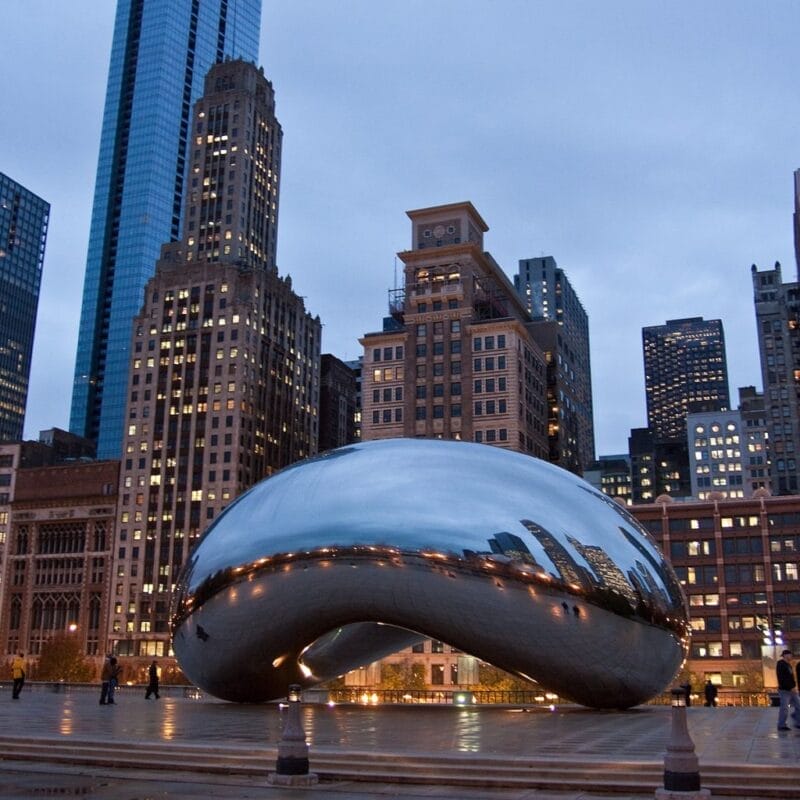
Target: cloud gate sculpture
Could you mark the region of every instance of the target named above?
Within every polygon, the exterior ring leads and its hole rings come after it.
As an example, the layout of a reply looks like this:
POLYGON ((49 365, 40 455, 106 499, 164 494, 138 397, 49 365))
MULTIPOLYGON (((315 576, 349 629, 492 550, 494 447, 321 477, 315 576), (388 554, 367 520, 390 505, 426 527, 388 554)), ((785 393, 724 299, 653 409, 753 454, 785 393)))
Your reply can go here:
POLYGON ((642 703, 664 689, 686 658, 689 636, 687 605, 676 576, 653 541, 627 511, 574 475, 533 457, 485 445, 449 441, 396 439, 349 445, 287 468, 254 487, 225 510, 203 536, 180 578, 172 615, 173 646, 184 673, 203 690, 230 701, 255 702, 284 697, 290 683, 311 687, 426 638, 439 639, 500 668, 534 680, 563 697, 595 708, 623 708, 642 703))

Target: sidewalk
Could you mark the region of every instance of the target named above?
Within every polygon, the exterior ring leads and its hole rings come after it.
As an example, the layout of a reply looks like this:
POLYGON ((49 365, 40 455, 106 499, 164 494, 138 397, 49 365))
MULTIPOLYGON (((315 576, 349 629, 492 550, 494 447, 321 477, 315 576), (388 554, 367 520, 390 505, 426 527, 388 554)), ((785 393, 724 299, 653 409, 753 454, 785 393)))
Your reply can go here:
MULTIPOLYGON (((616 762, 662 762, 669 735, 671 712, 667 707, 645 706, 623 712, 600 712, 569 706, 554 711, 487 706, 468 708, 432 706, 303 706, 303 723, 309 744, 312 772, 315 754, 336 751, 423 754, 473 754, 548 759, 582 764, 616 762)), ((281 721, 277 705, 234 705, 210 699, 165 698, 145 702, 142 692, 122 689, 114 706, 100 706, 93 692, 24 692, 20 701, 12 701, 8 692, 0 696, 0 730, 5 735, 107 742, 110 749, 162 742, 207 747, 210 754, 227 746, 274 747, 280 739, 281 721)), ((281 789, 266 786, 266 775, 275 764, 264 764, 264 780, 239 777, 195 775, 142 769, 131 771, 1 761, 0 766, 0 799, 56 794, 96 798, 162 798, 257 797, 275 800, 288 796, 297 800, 328 794, 335 800, 361 800, 368 797, 429 798, 433 797, 492 798, 511 800, 582 800, 609 795, 524 789, 508 790, 398 784, 324 783, 310 789, 281 789)), ((755 764, 800 766, 800 729, 781 734, 776 730, 777 708, 695 708, 686 710, 702 773, 704 764, 755 764)), ((644 795, 613 795, 618 800, 640 800, 644 795)))

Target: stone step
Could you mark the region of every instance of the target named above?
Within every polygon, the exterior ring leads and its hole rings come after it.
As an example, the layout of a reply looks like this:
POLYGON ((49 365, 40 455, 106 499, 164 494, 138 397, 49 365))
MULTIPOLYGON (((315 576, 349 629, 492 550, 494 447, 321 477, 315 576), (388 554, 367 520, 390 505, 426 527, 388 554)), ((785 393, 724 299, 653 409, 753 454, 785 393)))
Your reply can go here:
MULTIPOLYGON (((494 788, 534 788, 551 790, 590 789, 612 793, 650 793, 663 782, 663 762, 586 762, 543 760, 474 754, 441 754, 346 752, 318 747, 310 752, 310 768, 324 781, 361 781, 494 788)), ((175 770, 246 776, 265 775, 274 770, 277 748, 273 746, 258 749, 227 746, 194 746, 168 743, 155 745, 138 742, 115 742, 113 749, 99 742, 56 739, 25 739, 0 737, 0 760, 31 761, 122 769, 175 770)), ((716 795, 732 797, 796 798, 800 777, 800 767, 733 764, 729 765, 701 765, 702 785, 716 795)))

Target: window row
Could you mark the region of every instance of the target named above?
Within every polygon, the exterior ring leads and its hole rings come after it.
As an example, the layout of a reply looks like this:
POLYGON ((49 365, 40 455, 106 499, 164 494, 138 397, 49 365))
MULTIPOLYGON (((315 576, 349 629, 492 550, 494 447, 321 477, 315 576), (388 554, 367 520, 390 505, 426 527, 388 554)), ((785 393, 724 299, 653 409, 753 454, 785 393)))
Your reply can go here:
MULTIPOLYGON (((443 419, 445 416, 445 405, 435 404, 432 408, 431 418, 436 419, 443 419)), ((449 406, 449 418, 462 417, 462 407, 460 403, 454 403, 449 406)), ((426 406, 417 406, 415 410, 415 420, 420 421, 427 419, 427 410, 426 406)))
MULTIPOLYGON (((433 356, 439 356, 444 355, 446 350, 444 341, 439 342, 433 342, 430 351, 433 356)), ((461 353, 461 340, 450 340, 447 350, 450 354, 457 354, 461 353)), ((426 343, 417 344, 415 349, 417 358, 427 357, 429 348, 426 343)))
MULTIPOLYGON (((427 336, 429 327, 434 336, 444 335, 445 329, 445 321, 436 321, 431 323, 420 323, 416 325, 416 334, 417 338, 421 338, 427 336)), ((453 319, 449 321, 448 330, 452 333, 461 333, 461 323, 460 319, 453 319)))
POLYGON ((506 336, 502 334, 495 336, 490 335, 483 337, 475 337, 473 340, 473 351, 477 352, 483 350, 502 349, 506 347, 506 336))
POLYGON ((397 407, 393 409, 374 410, 372 413, 372 420, 373 424, 383 424, 402 422, 403 420, 403 407, 397 407))
POLYGON ((503 414, 507 413, 507 402, 504 398, 497 400, 476 401, 474 404, 474 416, 499 414, 503 414))
POLYGON ((491 371, 495 369, 503 370, 506 369, 507 363, 505 354, 500 356, 488 356, 484 358, 474 358, 473 363, 473 368, 474 372, 491 371))
MULTIPOLYGON (((428 309, 428 302, 421 302, 417 304, 417 313, 427 313, 428 309)), ((443 301, 433 301, 431 305, 432 311, 439 311, 443 310, 443 301)), ((451 310, 458 308, 458 300, 454 299, 449 299, 447 302, 447 308, 451 310)))
POLYGON ((508 432, 506 428, 478 430, 474 432, 474 441, 477 443, 491 443, 497 441, 505 442, 508 441, 508 432))
POLYGON ((501 376, 496 379, 494 378, 476 379, 474 382, 474 392, 475 394, 499 392, 505 392, 507 389, 507 382, 506 378, 501 376))
POLYGON ((404 350, 403 346, 398 346, 394 347, 374 348, 372 352, 372 361, 374 362, 396 360, 402 360, 404 357, 404 350))

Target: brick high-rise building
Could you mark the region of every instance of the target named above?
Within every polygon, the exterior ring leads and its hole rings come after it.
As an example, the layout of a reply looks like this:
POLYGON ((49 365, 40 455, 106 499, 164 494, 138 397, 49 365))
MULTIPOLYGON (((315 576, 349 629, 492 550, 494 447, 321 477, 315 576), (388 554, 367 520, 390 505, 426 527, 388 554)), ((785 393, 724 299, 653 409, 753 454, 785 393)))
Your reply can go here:
POLYGON ((381 332, 367 333, 360 341, 364 348, 362 383, 362 438, 416 437, 460 439, 497 445, 548 459, 545 392, 546 369, 544 355, 530 332, 530 317, 502 269, 483 248, 483 235, 489 228, 470 202, 464 202, 407 212, 412 224, 412 249, 397 254, 404 264, 405 289, 391 294, 390 307, 392 314, 381 332))
POLYGON ((169 654, 168 610, 170 597, 179 573, 199 535, 237 495, 274 471, 317 452, 321 324, 292 290, 290 278, 281 278, 272 262, 276 219, 280 129, 275 118, 272 86, 258 69, 239 60, 213 66, 206 80, 206 94, 197 102, 193 119, 194 150, 191 163, 194 182, 186 205, 185 242, 166 244, 145 293, 145 302, 134 322, 120 485, 120 509, 117 527, 114 604, 109 625, 113 651, 140 659, 169 654))
MULTIPOLYGON (((255 62, 259 55, 261 0, 118 0, 106 93, 85 276, 69 430, 96 441, 100 458, 118 458, 124 433, 131 322, 141 306, 145 284, 152 275, 162 243, 181 239, 182 209, 196 176, 193 154, 197 147, 191 106, 202 93, 204 77, 212 65, 233 57, 255 62)), ((244 131, 247 113, 242 108, 240 130, 244 131)), ((218 149, 225 149, 226 142, 219 140, 218 149)), ((229 198, 220 193, 220 204, 229 198)))
POLYGON ((580 475, 591 465, 595 458, 588 316, 565 273, 551 256, 519 260, 519 271, 514 277, 514 286, 534 321, 529 329, 546 356, 549 461, 580 475))
POLYGON ((0 442, 22 440, 35 328, 50 208, 49 204, 4 174, 0 172, 0 442))

